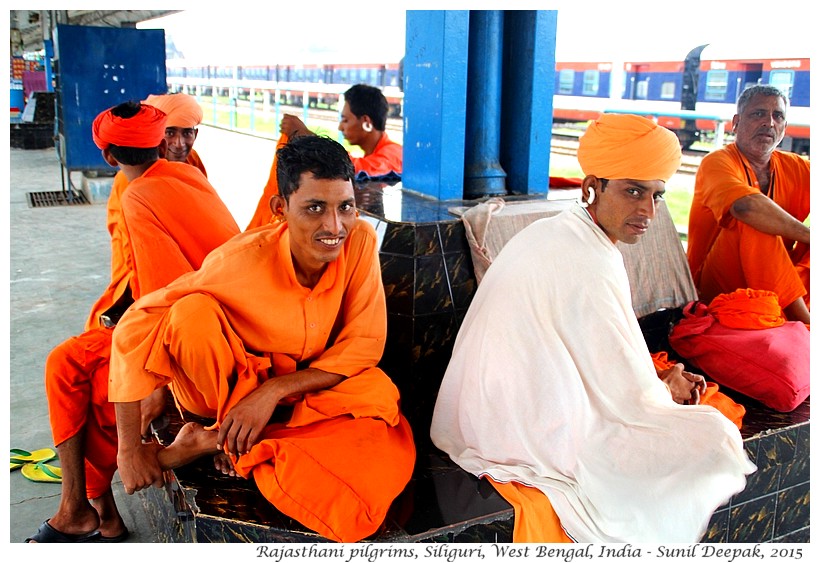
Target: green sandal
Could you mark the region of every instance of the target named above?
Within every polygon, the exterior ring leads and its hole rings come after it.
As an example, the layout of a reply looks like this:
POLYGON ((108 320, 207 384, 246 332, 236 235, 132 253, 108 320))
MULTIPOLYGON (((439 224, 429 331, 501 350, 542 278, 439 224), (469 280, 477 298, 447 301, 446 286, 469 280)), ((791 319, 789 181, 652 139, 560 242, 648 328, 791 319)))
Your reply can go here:
POLYGON ((22 467, 21 472, 23 476, 32 481, 36 482, 57 483, 61 483, 62 479, 62 474, 61 467, 47 464, 43 462, 29 463, 22 467))
POLYGON ((43 448, 30 452, 22 449, 14 448, 10 448, 10 470, 13 471, 20 468, 28 463, 46 462, 56 458, 57 454, 56 451, 50 448, 43 448))

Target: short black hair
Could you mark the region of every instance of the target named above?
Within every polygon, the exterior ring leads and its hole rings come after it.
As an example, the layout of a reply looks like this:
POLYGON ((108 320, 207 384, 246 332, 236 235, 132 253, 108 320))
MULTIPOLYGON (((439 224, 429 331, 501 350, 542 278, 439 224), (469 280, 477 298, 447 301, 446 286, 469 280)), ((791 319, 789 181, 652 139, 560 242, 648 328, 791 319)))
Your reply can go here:
POLYGON ((365 115, 370 116, 374 129, 384 132, 388 113, 388 103, 385 97, 379 88, 364 84, 357 84, 348 89, 344 94, 345 101, 348 105, 351 112, 359 118, 365 115))
POLYGON ((301 177, 304 172, 311 172, 317 179, 340 179, 353 181, 355 174, 354 167, 346 150, 341 144, 326 136, 304 135, 292 139, 284 146, 277 151, 277 180, 280 195, 287 201, 292 193, 298 190, 301 177))
MULTIPOLYGON (((159 157, 158 147, 148 148, 126 147, 110 144, 109 149, 112 156, 119 162, 126 165, 139 165, 157 160, 159 157)), ((111 113, 115 116, 125 119, 131 118, 138 114, 141 109, 141 103, 138 101, 126 101, 110 109, 111 113)))

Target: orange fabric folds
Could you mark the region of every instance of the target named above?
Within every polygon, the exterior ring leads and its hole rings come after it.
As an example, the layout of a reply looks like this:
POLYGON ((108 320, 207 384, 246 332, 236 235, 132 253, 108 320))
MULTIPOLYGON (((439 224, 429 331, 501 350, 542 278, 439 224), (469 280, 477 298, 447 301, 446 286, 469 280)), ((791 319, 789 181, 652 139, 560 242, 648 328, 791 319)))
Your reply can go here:
POLYGON ((114 115, 110 109, 99 114, 95 119, 92 125, 92 137, 96 146, 102 150, 112 144, 123 147, 146 148, 151 148, 159 146, 165 135, 166 121, 166 114, 153 106, 141 105, 140 111, 135 115, 127 119, 114 115))
POLYGON ((680 143, 674 133, 645 117, 627 114, 602 114, 599 119, 591 123, 580 140, 577 155, 578 160, 585 175, 594 175, 600 178, 614 179, 659 180, 666 181, 673 176, 680 166, 681 156, 680 143), (653 158, 647 158, 647 154, 652 154, 653 158))
POLYGON ((502 497, 514 507, 514 519, 513 541, 517 543, 575 543, 565 532, 547 496, 537 488, 527 486, 516 482, 502 483, 485 476, 502 497))
POLYGON ((113 329, 97 328, 67 340, 56 347, 47 357, 45 369, 45 388, 48 401, 50 423, 55 445, 59 445, 80 432, 84 431, 84 443, 87 498, 97 498, 110 489, 112 479, 117 467, 117 434, 114 404, 108 402, 108 392, 109 358, 113 329))
POLYGON ((758 290, 743 288, 727 294, 721 294, 714 298, 708 307, 708 312, 714 316, 722 325, 732 328, 749 329, 771 328, 783 325, 786 321, 782 314, 782 310, 778 302, 778 296, 773 292, 765 290, 758 290))
POLYGON ((143 103, 154 107, 164 112, 167 116, 166 127, 193 128, 200 124, 203 116, 203 112, 195 97, 182 93, 173 93, 175 94, 155 95, 150 95, 143 103))

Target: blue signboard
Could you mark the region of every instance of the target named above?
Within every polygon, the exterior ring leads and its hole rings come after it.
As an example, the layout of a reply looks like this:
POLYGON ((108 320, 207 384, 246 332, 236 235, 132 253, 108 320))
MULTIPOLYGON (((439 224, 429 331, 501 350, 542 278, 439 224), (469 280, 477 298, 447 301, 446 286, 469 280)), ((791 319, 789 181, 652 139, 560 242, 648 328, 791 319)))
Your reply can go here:
POLYGON ((92 140, 91 128, 94 118, 103 110, 129 100, 141 101, 151 94, 163 94, 167 92, 164 29, 143 30, 124 28, 58 25, 56 29, 54 61, 57 89, 58 151, 63 166, 69 170, 111 170, 92 140))

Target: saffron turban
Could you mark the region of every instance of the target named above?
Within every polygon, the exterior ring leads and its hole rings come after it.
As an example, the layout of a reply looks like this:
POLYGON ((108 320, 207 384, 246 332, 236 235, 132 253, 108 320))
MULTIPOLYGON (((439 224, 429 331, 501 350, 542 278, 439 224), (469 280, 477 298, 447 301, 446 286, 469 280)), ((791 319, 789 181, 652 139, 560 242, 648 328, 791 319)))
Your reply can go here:
POLYGON ((110 108, 99 114, 95 119, 92 125, 92 135, 94 143, 99 149, 105 149, 110 145, 137 148, 152 148, 160 145, 165 136, 166 116, 164 112, 152 106, 141 104, 139 112, 130 118, 119 117, 113 114, 110 108))
POLYGON ((163 111, 167 116, 166 127, 193 128, 200 124, 203 116, 202 110, 199 104, 194 97, 183 93, 175 93, 177 94, 155 95, 149 95, 143 103, 153 106, 163 111))
POLYGON ((681 156, 680 144, 675 134, 651 120, 642 116, 627 114, 602 114, 599 119, 590 124, 579 143, 577 157, 584 174, 609 179, 658 180, 666 181, 673 176, 680 166, 681 156))

